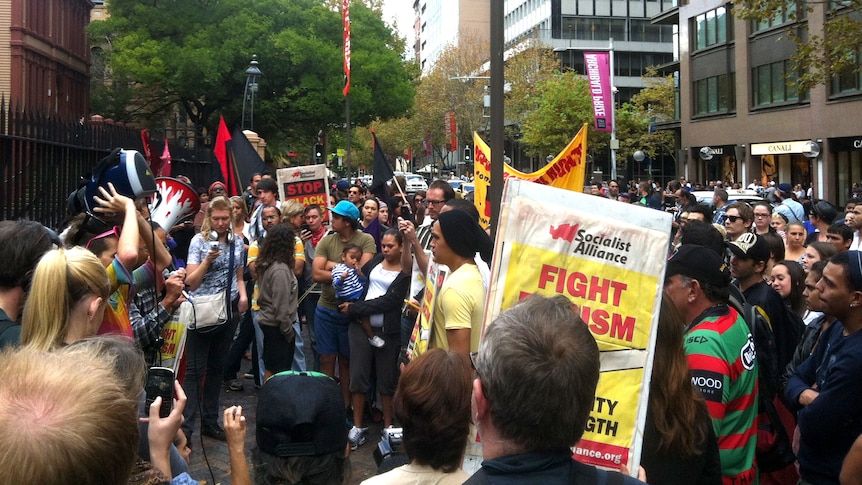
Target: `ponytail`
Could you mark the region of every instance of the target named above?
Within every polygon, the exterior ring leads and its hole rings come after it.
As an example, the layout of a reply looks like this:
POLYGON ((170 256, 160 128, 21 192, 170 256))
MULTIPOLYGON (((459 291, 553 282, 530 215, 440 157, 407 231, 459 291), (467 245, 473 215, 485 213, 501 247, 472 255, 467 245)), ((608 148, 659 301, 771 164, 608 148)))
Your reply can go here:
POLYGON ((68 331, 69 319, 72 310, 85 296, 96 295, 106 301, 110 295, 110 287, 105 269, 98 258, 92 252, 80 247, 76 247, 67 250, 59 249, 47 252, 41 259, 35 270, 30 293, 24 307, 22 323, 21 343, 42 350, 50 350, 63 341, 68 331))

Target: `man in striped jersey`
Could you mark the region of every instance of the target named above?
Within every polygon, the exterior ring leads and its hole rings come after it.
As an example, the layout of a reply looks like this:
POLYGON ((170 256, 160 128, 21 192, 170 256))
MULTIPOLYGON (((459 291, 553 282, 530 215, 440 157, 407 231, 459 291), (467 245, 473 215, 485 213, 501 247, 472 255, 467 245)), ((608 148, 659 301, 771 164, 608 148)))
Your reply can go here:
POLYGON ((726 263, 715 251, 704 246, 683 244, 668 260, 664 290, 688 321, 684 344, 694 386, 700 390, 707 404, 719 444, 723 481, 727 485, 744 485, 758 483, 755 461, 757 401, 757 371, 753 339, 747 324, 734 308, 728 305, 730 276, 726 263))

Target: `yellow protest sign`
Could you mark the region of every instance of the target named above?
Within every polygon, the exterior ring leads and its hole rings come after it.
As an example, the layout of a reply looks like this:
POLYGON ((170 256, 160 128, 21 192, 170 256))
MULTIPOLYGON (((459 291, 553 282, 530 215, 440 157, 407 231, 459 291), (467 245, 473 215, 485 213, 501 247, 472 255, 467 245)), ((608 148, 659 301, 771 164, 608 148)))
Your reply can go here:
POLYGON ((161 366, 173 369, 176 376, 183 355, 187 334, 187 327, 194 317, 192 304, 185 300, 180 306, 172 315, 170 319, 163 328, 162 333, 163 344, 160 350, 161 356, 161 366))
POLYGON ((425 288, 422 300, 421 308, 414 327, 406 353, 407 359, 412 360, 427 351, 433 329, 432 327, 434 310, 437 297, 448 272, 447 267, 437 264, 433 259, 433 257, 429 257, 427 276, 425 279, 425 288))
POLYGON ((671 217, 666 213, 513 178, 506 181, 492 268, 492 276, 484 323, 488 324, 501 312, 533 293, 549 296, 563 295, 576 304, 581 317, 595 337, 601 352, 601 373, 594 403, 583 438, 574 449, 576 460, 617 470, 622 463, 636 472, 640 458, 640 444, 646 413, 657 320, 669 240, 671 217))

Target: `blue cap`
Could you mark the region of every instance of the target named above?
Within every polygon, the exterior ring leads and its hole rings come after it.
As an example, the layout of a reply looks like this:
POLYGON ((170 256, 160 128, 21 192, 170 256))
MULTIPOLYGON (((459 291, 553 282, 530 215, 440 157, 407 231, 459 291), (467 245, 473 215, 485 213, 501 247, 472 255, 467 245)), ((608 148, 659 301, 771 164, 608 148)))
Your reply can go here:
POLYGON ((359 211, 354 204, 345 200, 341 200, 331 211, 336 214, 337 214, 346 218, 357 220, 359 219, 359 211))

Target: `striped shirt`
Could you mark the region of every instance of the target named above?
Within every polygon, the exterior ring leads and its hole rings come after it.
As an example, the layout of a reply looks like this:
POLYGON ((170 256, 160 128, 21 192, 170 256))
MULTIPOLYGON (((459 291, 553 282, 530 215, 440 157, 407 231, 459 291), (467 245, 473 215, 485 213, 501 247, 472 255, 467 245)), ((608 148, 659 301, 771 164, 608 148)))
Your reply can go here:
POLYGON ((684 345, 694 385, 701 393, 706 401, 718 441, 723 479, 723 484, 756 484, 758 479, 755 463, 755 451, 757 435, 757 371, 753 339, 748 326, 735 309, 723 304, 711 307, 695 319, 686 333, 684 345))

